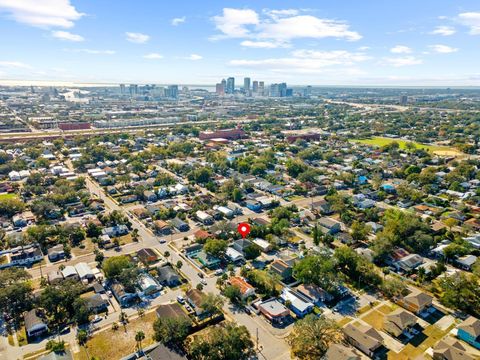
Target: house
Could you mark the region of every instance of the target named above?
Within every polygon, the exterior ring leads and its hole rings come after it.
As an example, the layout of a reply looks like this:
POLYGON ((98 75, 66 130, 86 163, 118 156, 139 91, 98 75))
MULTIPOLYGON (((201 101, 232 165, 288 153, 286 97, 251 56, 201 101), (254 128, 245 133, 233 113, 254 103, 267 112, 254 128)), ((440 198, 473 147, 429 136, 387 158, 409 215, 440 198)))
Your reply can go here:
POLYGON ((126 235, 129 231, 127 226, 122 224, 120 225, 118 225, 102 229, 102 234, 107 235, 112 238, 114 237, 118 237, 126 235))
POLYGON ((189 225, 185 222, 180 219, 180 218, 177 217, 171 220, 170 221, 171 225, 179 231, 184 232, 188 231, 189 229, 189 225))
POLYGON ((8 266, 29 266, 34 263, 43 260, 43 254, 39 248, 35 247, 30 247, 28 248, 18 249, 10 253, 9 262, 8 266))
POLYGON ((354 325, 350 323, 342 329, 345 335, 345 339, 351 344, 371 358, 374 358, 375 353, 383 346, 383 338, 379 332, 372 327, 366 324, 360 323, 354 326, 354 325))
POLYGON ((234 286, 239 288, 241 295, 242 299, 245 299, 251 296, 255 296, 255 288, 247 282, 244 278, 237 276, 233 277, 232 276, 229 280, 230 285, 234 286))
POLYGON ((397 261, 392 264, 397 268, 398 271, 409 272, 413 271, 415 269, 419 266, 424 263, 423 257, 417 254, 410 254, 408 255, 403 257, 397 261))
POLYGON ((48 249, 48 257, 49 261, 53 262, 61 260, 65 258, 64 246, 62 244, 58 244, 48 249))
POLYGON ((329 347, 322 360, 361 360, 362 358, 361 354, 359 353, 353 348, 340 344, 333 344, 329 346, 329 347))
POLYGON ((310 206, 311 210, 315 213, 323 215, 329 215, 333 213, 333 212, 330 205, 327 201, 322 199, 323 200, 315 201, 317 202, 312 202, 310 206))
POLYGON ((189 319, 189 317, 183 309, 181 305, 176 302, 174 303, 159 305, 156 310, 156 314, 158 318, 174 318, 172 319, 180 318, 189 319))
POLYGON ((477 256, 473 255, 467 255, 460 257, 455 260, 456 265, 460 268, 467 271, 471 271, 472 267, 475 263, 477 260, 477 256))
POLYGON ((221 260, 218 258, 214 256, 207 254, 205 251, 201 250, 195 256, 198 261, 205 267, 212 269, 216 267, 220 264, 221 260))
POLYGON ((258 307, 259 311, 273 324, 282 324, 287 318, 290 314, 290 311, 281 303, 278 300, 272 299, 266 301, 259 304, 258 307))
POLYGON ((280 259, 276 259, 278 260, 273 261, 271 265, 270 266, 270 271, 275 274, 279 275, 279 276, 283 282, 291 278, 292 276, 293 269, 291 265, 280 259))
POLYGON ((173 287, 178 285, 181 283, 181 279, 177 272, 169 265, 168 265, 157 268, 157 276, 160 283, 160 284, 173 287))
POLYGON ((76 272, 77 272, 80 279, 80 280, 89 282, 95 278, 95 276, 92 270, 87 263, 83 262, 82 262, 75 265, 76 272))
POLYGON ((458 341, 451 337, 447 336, 438 342, 432 349, 433 356, 432 356, 434 360, 474 360, 475 358, 474 356, 469 354, 465 346, 458 341))
POLYGON ((423 314, 429 310, 432 306, 432 302, 433 298, 429 295, 420 290, 416 289, 411 291, 408 295, 401 297, 397 298, 396 302, 401 306, 410 311, 416 314, 423 314))
POLYGON ((304 285, 306 284, 301 284, 296 289, 299 294, 303 296, 309 301, 313 303, 318 306, 320 306, 325 303, 331 301, 335 298, 326 291, 320 287, 316 285, 310 284, 304 285))
POLYGON ((384 317, 384 329, 391 334, 397 337, 403 334, 409 334, 410 330, 416 325, 417 321, 417 317, 403 309, 399 308, 384 317))
POLYGON ((61 272, 57 270, 51 270, 47 275, 48 283, 52 285, 58 284, 64 280, 63 276, 61 272))
POLYGON ((201 316, 205 314, 205 310, 202 307, 203 300, 205 296, 205 294, 201 291, 195 288, 191 288, 193 289, 189 289, 186 293, 186 298, 187 302, 191 305, 195 312, 197 316, 201 316))
POLYGON ((144 295, 150 295, 154 294, 158 292, 162 289, 162 286, 158 284, 156 280, 151 276, 147 274, 142 274, 138 280, 138 285, 144 295))
POLYGON ((289 288, 284 288, 280 296, 284 304, 288 306, 298 317, 302 318, 312 311, 314 307, 314 304, 301 298, 301 297, 289 288))
POLYGON ((194 234, 195 239, 198 240, 205 240, 212 237, 212 235, 207 231, 202 229, 198 229, 194 234))
POLYGON ((149 190, 145 190, 143 194, 144 197, 146 201, 153 202, 157 201, 157 196, 154 192, 149 190))
POLYGON ((76 269, 74 266, 68 265, 62 270, 61 271, 62 275, 65 280, 78 280, 80 279, 76 269))
POLYGON ((257 245, 261 250, 261 251, 265 253, 271 251, 272 247, 272 246, 268 241, 258 238, 257 238, 253 240, 253 243, 257 245))
POLYGON ((252 242, 246 239, 241 239, 233 242, 233 248, 244 255, 245 255, 245 252, 244 252, 246 248, 252 245, 252 242))
POLYGON ((126 357, 121 360, 131 360, 135 359, 142 360, 187 360, 187 357, 185 355, 181 354, 176 351, 169 348, 160 343, 158 343, 146 348, 141 351, 146 355, 140 356, 137 352, 131 356, 126 357))
POLYGON ((158 254, 152 249, 150 248, 144 248, 139 250, 138 250, 136 254, 140 261, 144 264, 151 264, 157 262, 159 258, 158 254))
POLYGON ((43 315, 39 309, 33 309, 25 313, 24 317, 25 329, 28 337, 33 338, 38 337, 48 332, 48 327, 44 320, 42 319, 43 315))
POLYGON ((228 259, 232 262, 235 263, 239 263, 244 261, 245 259, 242 253, 231 247, 228 247, 225 254, 228 259))
POLYGON ((470 316, 459 325, 457 327, 457 337, 473 346, 478 349, 480 349, 480 320, 472 316, 470 316))
POLYGON ((103 247, 107 247, 112 244, 112 241, 109 235, 103 234, 104 235, 100 235, 99 240, 99 245, 103 247))
POLYGON ((333 219, 327 217, 323 217, 318 220, 318 225, 320 226, 320 230, 325 234, 328 234, 333 235, 341 231, 341 223, 333 219))
POLYGON ((98 294, 94 294, 89 297, 85 299, 88 309, 94 313, 99 313, 107 311, 108 307, 108 302, 102 295, 98 294))
POLYGON ((260 202, 253 200, 246 200, 245 205, 248 209, 254 212, 260 212, 262 208, 262 206, 260 202))
POLYGON ((214 220, 212 216, 204 211, 198 210, 195 214, 196 218, 205 225, 210 225, 214 223, 214 220))
POLYGON ((110 287, 115 298, 117 300, 121 307, 125 307, 129 305, 137 296, 137 294, 126 291, 123 285, 117 282, 114 282, 110 287))
POLYGON ((170 224, 165 221, 161 220, 156 220, 153 222, 153 226, 157 234, 162 235, 167 235, 171 233, 171 228, 170 224))

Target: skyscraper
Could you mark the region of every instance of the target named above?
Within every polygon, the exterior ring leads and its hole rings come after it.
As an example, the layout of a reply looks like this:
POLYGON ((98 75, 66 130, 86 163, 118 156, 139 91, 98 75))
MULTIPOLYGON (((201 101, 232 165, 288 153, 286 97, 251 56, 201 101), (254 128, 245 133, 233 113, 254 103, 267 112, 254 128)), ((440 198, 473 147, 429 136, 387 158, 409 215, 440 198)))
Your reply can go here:
POLYGON ((136 84, 130 84, 129 88, 129 92, 131 96, 137 95, 138 93, 138 85, 136 84))
POLYGON ((225 94, 225 89, 223 84, 223 80, 221 83, 217 83, 216 86, 216 94, 221 96, 225 94))
POLYGON ((178 85, 169 85, 167 89, 167 97, 174 99, 177 99, 178 97, 178 85))
POLYGON ((265 95, 265 92, 264 81, 260 81, 258 87, 258 93, 261 95, 265 95))
POLYGON ((245 77, 244 80, 244 89, 245 93, 248 93, 250 91, 250 87, 251 79, 249 77, 245 77))
POLYGON ((120 84, 120 92, 122 95, 125 94, 125 84, 120 84))
POLYGON ((226 87, 226 93, 231 94, 233 94, 235 89, 235 79, 233 77, 229 77, 227 80, 226 87))
POLYGON ((258 88, 259 86, 258 81, 253 81, 252 85, 252 89, 253 93, 257 93, 258 92, 258 88))

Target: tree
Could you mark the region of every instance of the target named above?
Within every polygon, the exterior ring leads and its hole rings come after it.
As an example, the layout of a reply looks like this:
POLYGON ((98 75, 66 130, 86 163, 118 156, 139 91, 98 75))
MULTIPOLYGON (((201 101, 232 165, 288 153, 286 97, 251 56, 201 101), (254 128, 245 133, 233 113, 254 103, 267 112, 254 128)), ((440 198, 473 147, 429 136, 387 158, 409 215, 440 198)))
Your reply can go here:
POLYGON ((293 276, 297 279, 307 284, 314 284, 329 292, 335 292, 339 284, 339 279, 338 274, 335 268, 335 263, 329 255, 323 254, 317 255, 308 255, 295 264, 293 270, 293 276))
POLYGON ((188 318, 184 317, 168 318, 163 317, 155 320, 153 325, 154 333, 154 337, 155 341, 161 342, 163 344, 169 346, 176 346, 181 347, 181 345, 188 335, 190 330, 191 322, 188 318))
POLYGON ((137 331, 135 335, 135 340, 137 344, 137 347, 140 351, 142 348, 142 342, 145 338, 145 334, 144 332, 140 330, 141 331, 137 331))
POLYGON ((367 239, 367 236, 371 230, 371 228, 363 223, 358 221, 354 221, 351 226, 351 233, 353 240, 358 241, 363 241, 367 239))
POLYGON ((62 339, 61 341, 49 340, 46 345, 45 348, 45 349, 55 353, 63 353, 65 350, 65 343, 62 339))
POLYGON ((127 314, 123 311, 121 311, 119 315, 119 322, 123 325, 124 329, 125 333, 126 331, 126 324, 129 322, 127 314))
POLYGON ((241 294, 240 290, 238 286, 229 285, 225 287, 225 288, 223 291, 223 295, 229 299, 231 303, 238 303, 241 299, 241 294))
POLYGON ((179 269, 181 269, 183 265, 183 262, 180 260, 178 260, 176 264, 176 267, 179 269))
POLYGON ((119 256, 114 256, 106 259, 103 263, 102 267, 105 274, 108 279, 111 279, 119 276, 123 271, 125 269, 132 267, 133 265, 131 262, 129 257, 124 255, 119 256))
POLYGON ((211 239, 207 240, 204 246, 204 251, 209 255, 217 257, 220 257, 224 255, 228 246, 228 242, 224 240, 216 239, 211 239))
POLYGON ((221 311, 222 306, 223 308, 224 301, 222 297, 218 295, 216 295, 212 293, 209 293, 205 294, 200 304, 200 307, 203 311, 211 316, 215 315, 217 312, 221 311))
POLYGON ((88 340, 88 334, 86 330, 78 330, 76 337, 76 339, 79 345, 85 347, 85 350, 87 351, 87 355, 88 353, 86 345, 88 340))
POLYGON ((219 325, 207 328, 205 332, 201 335, 195 335, 191 341, 187 345, 187 351, 190 357, 194 360, 222 360, 226 359, 233 360, 248 360, 254 353, 254 344, 246 327, 237 325, 231 322, 227 322, 222 326, 219 325))
POLYGON ((439 286, 441 290, 440 298, 440 302, 446 306, 453 308, 458 309, 476 317, 480 317, 480 285, 479 278, 474 275, 468 275, 462 272, 463 273, 457 273, 451 276, 445 276, 439 280, 439 286))
POLYGON ((261 255, 261 250, 259 246, 255 244, 252 244, 244 248, 245 259, 250 260, 252 260, 256 258, 261 255))
POLYGON ((384 295, 390 298, 391 298, 408 295, 409 291, 406 284, 402 281, 399 279, 395 277, 391 277, 384 280, 381 286, 381 289, 384 295))
POLYGON ((91 310, 89 308, 86 300, 82 298, 79 297, 75 299, 73 303, 73 307, 75 311, 74 319, 77 324, 78 325, 87 323, 91 314, 91 310))
POLYGON ((303 319, 296 322, 291 333, 287 338, 287 341, 291 347, 292 356, 302 360, 314 360, 322 358, 330 346, 335 343, 340 343, 343 339, 343 333, 336 322, 323 316, 318 317, 310 314, 303 319))
POLYGON ((18 213, 23 211, 25 207, 25 203, 17 198, 18 197, 5 197, 1 199, 0 200, 0 213, 6 215, 10 217, 18 213))
POLYGON ((29 281, 31 277, 26 270, 19 268, 8 268, 0 271, 0 312, 17 321, 22 313, 30 308, 32 300, 33 289, 29 281))

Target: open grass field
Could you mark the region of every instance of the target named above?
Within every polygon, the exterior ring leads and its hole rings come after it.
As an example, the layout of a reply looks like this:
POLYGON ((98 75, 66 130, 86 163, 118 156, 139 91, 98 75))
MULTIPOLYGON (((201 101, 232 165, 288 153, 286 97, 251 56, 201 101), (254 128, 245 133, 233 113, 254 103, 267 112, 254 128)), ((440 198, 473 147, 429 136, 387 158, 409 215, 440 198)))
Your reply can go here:
POLYGON ((413 143, 417 149, 425 149, 425 150, 438 155, 453 156, 459 156, 464 154, 452 147, 444 146, 430 145, 422 144, 405 140, 399 139, 390 138, 382 137, 374 137, 366 139, 352 139, 351 141, 363 144, 380 147, 387 145, 393 142, 397 142, 401 149, 406 149, 406 143, 413 143))
POLYGON ((0 201, 3 200, 11 199, 16 198, 17 198, 17 195, 14 193, 2 193, 4 194, 0 194, 0 201))
POLYGON ((125 332, 123 326, 120 325, 119 329, 115 331, 111 329, 104 330, 96 334, 87 342, 87 346, 90 358, 87 355, 85 349, 81 347, 79 352, 74 354, 74 360, 90 360, 91 357, 97 357, 100 359, 119 359, 127 355, 136 351, 136 347, 135 336, 136 332, 142 330, 145 334, 145 340, 141 343, 144 348, 154 343, 153 336, 153 323, 156 318, 156 314, 154 311, 144 315, 143 317, 132 320, 127 324, 126 328, 127 332, 125 332))

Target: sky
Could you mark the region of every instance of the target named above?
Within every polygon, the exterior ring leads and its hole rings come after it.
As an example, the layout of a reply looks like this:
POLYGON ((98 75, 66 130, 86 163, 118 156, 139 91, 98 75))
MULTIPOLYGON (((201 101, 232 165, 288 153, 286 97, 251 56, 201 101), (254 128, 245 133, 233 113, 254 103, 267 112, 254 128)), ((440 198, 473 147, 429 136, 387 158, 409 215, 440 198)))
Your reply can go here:
POLYGON ((286 82, 290 85, 440 86, 480 86, 480 0, 415 0, 387 1, 383 0, 239 1, 77 0, 0 0, 0 80, 55 81, 94 83, 214 84, 233 75, 238 85, 245 76, 268 83, 286 82))

